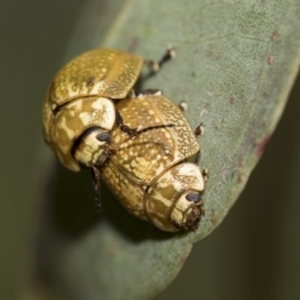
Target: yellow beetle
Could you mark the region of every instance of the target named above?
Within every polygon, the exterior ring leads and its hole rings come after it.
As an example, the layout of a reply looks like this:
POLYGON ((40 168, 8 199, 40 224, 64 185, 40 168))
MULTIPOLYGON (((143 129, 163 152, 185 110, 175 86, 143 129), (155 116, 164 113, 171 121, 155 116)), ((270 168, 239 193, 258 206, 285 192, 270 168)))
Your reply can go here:
POLYGON ((204 209, 203 202, 200 195, 204 189, 206 173, 201 172, 197 165, 187 161, 200 152, 200 146, 193 131, 179 108, 157 90, 150 90, 136 97, 133 91, 133 87, 139 77, 143 64, 150 66, 152 70, 156 70, 166 61, 174 56, 174 49, 169 49, 159 63, 145 60, 140 56, 112 49, 98 49, 84 53, 70 62, 58 72, 48 89, 43 114, 44 133, 45 139, 64 166, 73 171, 79 171, 83 167, 92 169, 96 194, 96 208, 100 210, 100 178, 102 177, 127 210, 137 217, 149 221, 162 230, 173 232, 184 229, 196 229, 204 209))
POLYGON ((81 165, 89 167, 95 163, 91 159, 91 153, 106 143, 110 132, 115 124, 121 128, 124 132, 131 133, 130 128, 124 124, 120 115, 115 108, 114 101, 130 97, 134 95, 133 88, 141 72, 143 64, 148 65, 152 70, 156 71, 166 61, 173 57, 175 51, 170 47, 159 63, 148 60, 144 60, 141 56, 113 49, 98 49, 86 52, 72 60, 59 71, 54 78, 47 92, 43 113, 44 135, 45 139, 64 166, 73 171, 80 171, 81 165), (76 141, 81 135, 86 134, 86 130, 90 131, 94 128, 93 135, 89 137, 91 145, 90 153, 80 162, 75 160, 72 154, 76 141))
MULTIPOLYGON (((116 106, 127 125, 138 129, 130 138, 117 127, 113 128, 111 139, 102 164, 98 166, 102 178, 127 210, 136 217, 149 221, 162 230, 172 232, 197 228, 201 216, 204 212, 204 208, 201 193, 203 192, 206 178, 206 172, 201 172, 199 167, 195 163, 187 161, 197 156, 201 148, 197 141, 196 136, 182 112, 172 101, 165 97, 157 90, 150 93, 141 94, 136 98, 120 100, 116 106)), ((81 155, 82 148, 78 148, 74 156, 81 155)))
MULTIPOLYGON (((110 132, 115 125, 129 135, 133 133, 135 129, 124 124, 121 116, 115 107, 114 101, 134 96, 133 87, 140 75, 143 64, 147 65, 152 71, 157 71, 165 62, 174 57, 175 53, 174 48, 169 48, 158 63, 148 60, 144 60, 141 56, 113 49, 104 49, 100 48, 86 52, 75 58, 68 63, 57 73, 49 87, 46 96, 43 112, 44 138, 63 165, 73 171, 80 171, 82 167, 92 167, 97 163, 97 159, 110 139, 110 132), (78 144, 84 137, 88 145, 80 160, 75 160, 74 153, 78 144)), ((99 192, 96 198, 96 208, 100 210, 99 192)))

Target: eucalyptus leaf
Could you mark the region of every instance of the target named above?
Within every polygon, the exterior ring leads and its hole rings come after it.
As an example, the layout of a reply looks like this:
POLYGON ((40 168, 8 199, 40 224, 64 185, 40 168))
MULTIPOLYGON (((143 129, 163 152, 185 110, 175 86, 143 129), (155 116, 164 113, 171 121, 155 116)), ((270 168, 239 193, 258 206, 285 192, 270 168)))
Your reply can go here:
MULTIPOLYGON (((191 251, 193 243, 208 235, 220 224, 243 189, 251 172, 258 161, 280 117, 298 69, 300 38, 300 1, 233 0, 213 1, 188 0, 182 1, 133 0, 124 2, 117 13, 116 0, 110 12, 116 16, 101 45, 134 52, 150 59, 159 59, 169 43, 175 47, 177 55, 175 59, 164 66, 157 75, 149 78, 141 77, 138 89, 157 88, 176 103, 184 100, 188 106, 186 115, 194 129, 202 121, 206 133, 199 139, 202 147, 200 165, 209 169, 209 177, 204 195, 206 213, 196 231, 174 235, 158 231, 151 225, 131 217, 104 186, 103 191, 103 213, 99 216, 93 212, 92 193, 88 175, 71 174, 59 168, 56 192, 51 196, 55 200, 53 217, 47 233, 46 248, 51 262, 47 267, 67 299, 149 299, 167 286, 177 274, 191 251)), ((96 6, 101 8, 100 1, 92 1, 85 12, 68 54, 83 50, 79 38, 83 32, 90 32, 93 40, 86 42, 87 47, 100 45, 100 27, 95 26, 97 22, 96 6), (84 20, 93 20, 93 26, 85 24, 84 20)))

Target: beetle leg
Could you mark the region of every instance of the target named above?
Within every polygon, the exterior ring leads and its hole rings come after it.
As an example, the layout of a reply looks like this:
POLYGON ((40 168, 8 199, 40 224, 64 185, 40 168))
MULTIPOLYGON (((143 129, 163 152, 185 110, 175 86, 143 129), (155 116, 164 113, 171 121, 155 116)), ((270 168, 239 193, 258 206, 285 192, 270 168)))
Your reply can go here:
POLYGON ((197 166, 199 163, 201 155, 200 150, 196 153, 194 160, 194 162, 197 166))
POLYGON ((158 96, 162 95, 162 91, 158 89, 147 89, 138 94, 138 98, 140 98, 146 95, 151 95, 158 96))
POLYGON ((175 48, 169 45, 166 51, 162 57, 158 62, 156 62, 152 60, 144 60, 144 64, 148 67, 152 74, 158 72, 163 65, 163 64, 172 59, 175 58, 176 55, 175 48))
POLYGON ((200 123, 196 128, 194 134, 195 132, 196 137, 197 136, 203 135, 204 131, 203 123, 200 123))
POLYGON ((97 168, 93 167, 92 170, 92 174, 94 187, 95 193, 95 202, 96 212, 100 212, 102 208, 101 197, 101 183, 100 170, 97 168))
MULTIPOLYGON (((135 130, 131 130, 131 134, 128 137, 117 144, 110 144, 108 149, 114 151, 118 149, 119 146, 127 142, 127 141, 135 139, 138 135, 140 135, 145 132, 151 130, 165 128, 171 127, 175 127, 175 125, 173 124, 164 124, 160 125, 156 125, 147 127, 142 129, 140 128, 136 128, 135 130)), ((164 144, 159 142, 157 144, 162 145, 160 146, 164 147, 164 150, 167 155, 171 153, 169 149, 163 145, 164 144)), ((126 126, 125 124, 124 126, 126 126)))
POLYGON ((174 47, 170 45, 167 48, 166 52, 165 53, 158 63, 160 68, 163 64, 168 61, 175 58, 176 56, 176 52, 174 47))
MULTIPOLYGON (((197 165, 199 165, 200 158, 201 154, 200 149, 196 154, 194 159, 194 163, 197 165)), ((208 177, 208 172, 207 168, 204 168, 202 171, 203 178, 205 182, 207 181, 208 177)))
POLYGON ((141 134, 147 131, 151 130, 164 128, 175 127, 175 125, 170 123, 171 124, 166 124, 150 126, 142 129, 137 128, 137 131, 133 132, 131 136, 129 137, 132 139, 134 139, 136 136, 141 134))
POLYGON ((128 95, 126 95, 130 98, 135 98, 136 96, 134 89, 131 89, 128 95))
POLYGON ((181 100, 179 104, 178 105, 179 108, 183 113, 187 111, 187 102, 186 104, 185 100, 181 100))
MULTIPOLYGON (((125 124, 124 125, 123 119, 119 112, 116 109, 116 116, 117 114, 116 122, 117 126, 121 129, 120 130, 128 135, 129 135, 130 139, 132 139, 136 137, 138 135, 146 131, 150 130, 164 128, 169 127, 173 127, 176 125, 172 124, 167 124, 151 126, 147 127, 148 128, 140 129, 139 127, 133 128, 131 128, 125 124)), ((153 92, 155 93, 159 90, 146 90, 145 93, 149 93, 148 94, 153 92)))
POLYGON ((207 181, 208 177, 208 170, 209 169, 205 168, 202 170, 202 174, 205 182, 207 181))
POLYGON ((200 212, 203 217, 205 214, 205 209, 204 204, 202 198, 200 198, 200 200, 197 204, 197 206, 200 208, 200 212))
POLYGON ((124 123, 123 119, 121 115, 117 109, 116 112, 116 124, 120 129, 123 132, 130 136, 135 133, 138 132, 139 129, 137 128, 131 128, 125 124, 124 123))

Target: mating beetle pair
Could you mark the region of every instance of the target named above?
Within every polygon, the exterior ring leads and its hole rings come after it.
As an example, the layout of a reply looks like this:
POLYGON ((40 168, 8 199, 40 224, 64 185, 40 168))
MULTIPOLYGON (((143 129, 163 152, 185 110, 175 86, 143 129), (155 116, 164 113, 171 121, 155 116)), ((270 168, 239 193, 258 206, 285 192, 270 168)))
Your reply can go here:
POLYGON ((175 53, 171 48, 157 65, 136 55, 111 49, 97 49, 83 54, 69 62, 55 77, 48 90, 43 113, 44 133, 45 139, 63 165, 73 171, 79 171, 83 168, 92 168, 96 198, 96 206, 100 210, 100 179, 102 178, 128 211, 136 217, 149 221, 162 230, 173 232, 197 228, 201 216, 204 212, 203 202, 200 195, 204 189, 206 173, 201 172, 196 164, 186 161, 194 156, 198 157, 200 146, 193 131, 179 108, 157 90, 149 90, 136 97, 132 89, 141 72, 142 66, 146 64, 156 70, 175 53))

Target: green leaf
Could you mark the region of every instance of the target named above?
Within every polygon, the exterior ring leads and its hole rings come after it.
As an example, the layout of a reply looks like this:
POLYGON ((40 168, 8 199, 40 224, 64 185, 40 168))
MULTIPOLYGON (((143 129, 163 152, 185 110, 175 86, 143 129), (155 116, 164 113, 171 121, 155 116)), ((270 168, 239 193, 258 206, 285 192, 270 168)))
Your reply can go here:
MULTIPOLYGON (((177 104, 183 99, 188 103, 187 117, 193 127, 203 121, 206 133, 201 138, 201 166, 209 169, 209 178, 204 196, 206 213, 197 231, 173 235, 159 231, 151 225, 129 216, 113 196, 104 188, 103 194, 104 212, 99 217, 93 213, 93 197, 88 174, 71 174, 60 168, 56 192, 52 197, 55 201, 53 218, 45 237, 47 253, 50 257, 48 269, 66 297, 72 299, 149 299, 167 286, 176 275, 184 263, 194 243, 209 234, 220 224, 243 189, 252 170, 259 159, 280 117, 298 69, 300 38, 300 1, 265 1, 249 0, 239 1, 152 0, 125 2, 101 45, 132 51, 152 59, 159 59, 169 43, 176 48, 177 56, 175 60, 165 65, 157 75, 141 82, 140 88, 159 88, 177 104)), ((107 25, 97 14, 98 1, 92 1, 81 20, 89 20, 89 24, 82 22, 71 44, 68 56, 81 51, 82 44, 79 37, 86 32, 90 33, 91 40, 86 39, 87 48, 98 45, 101 35, 100 27, 105 30, 107 25)), ((115 1, 106 16, 115 14, 120 1, 115 1)))

